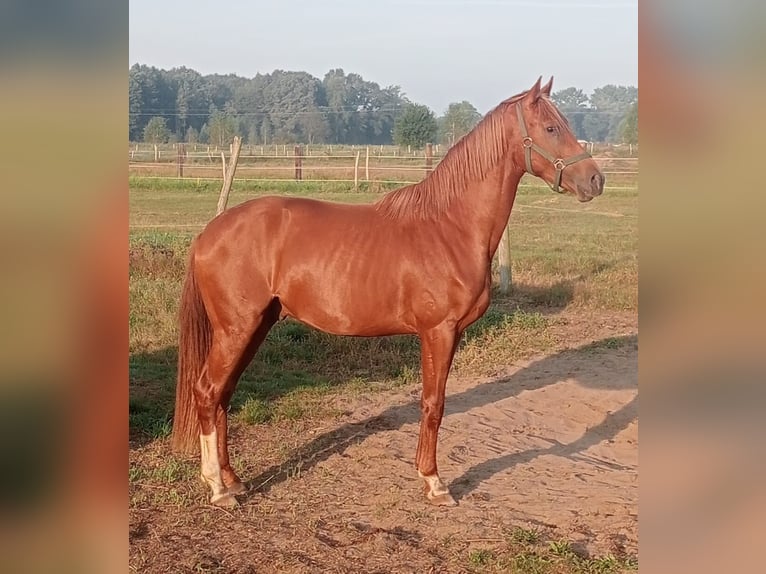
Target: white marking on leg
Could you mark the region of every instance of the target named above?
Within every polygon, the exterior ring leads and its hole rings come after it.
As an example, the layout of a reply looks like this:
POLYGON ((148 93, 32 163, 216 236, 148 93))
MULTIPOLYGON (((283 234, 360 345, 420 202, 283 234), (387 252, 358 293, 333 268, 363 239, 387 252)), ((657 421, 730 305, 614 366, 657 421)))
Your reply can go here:
POLYGON ((215 429, 210 435, 200 434, 201 452, 201 472, 203 480, 211 487, 213 494, 211 501, 214 502, 226 493, 222 480, 218 456, 217 443, 217 433, 215 429))
POLYGON ((429 488, 427 495, 429 499, 445 494, 449 495, 449 491, 438 475, 426 476, 419 471, 418 474, 422 479, 424 479, 429 488))

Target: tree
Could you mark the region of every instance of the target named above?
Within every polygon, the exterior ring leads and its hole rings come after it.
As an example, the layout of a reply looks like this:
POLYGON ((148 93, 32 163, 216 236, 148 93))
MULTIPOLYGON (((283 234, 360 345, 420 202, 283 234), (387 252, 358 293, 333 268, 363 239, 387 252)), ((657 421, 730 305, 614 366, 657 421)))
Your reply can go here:
POLYGON ((380 87, 377 83, 365 81, 359 74, 347 74, 341 69, 333 69, 326 74, 322 82, 323 105, 327 107, 327 122, 326 140, 335 143, 368 144, 391 144, 395 119, 405 102, 399 86, 380 87))
POLYGON ((251 123, 247 133, 247 142, 252 145, 260 143, 258 127, 256 123, 251 123))
POLYGON ((144 141, 153 144, 165 143, 169 140, 170 132, 168 129, 166 119, 163 117, 155 117, 150 118, 143 131, 144 141))
POLYGON ((208 127, 207 123, 203 123, 200 129, 199 134, 199 142, 202 143, 206 143, 206 144, 210 143, 210 136, 208 127))
POLYGON ((607 141, 610 131, 610 117, 602 113, 594 112, 589 112, 584 115, 582 125, 585 137, 588 141, 603 142, 607 141))
POLYGON ((426 143, 435 141, 437 133, 437 123, 433 113, 427 106, 409 103, 404 109, 395 122, 393 137, 396 144, 402 146, 411 146, 417 148, 422 148, 426 143))
POLYGON ((633 87, 619 86, 609 84, 595 89, 590 97, 591 107, 608 120, 608 127, 605 135, 602 141, 619 141, 621 138, 620 128, 625 117, 630 110, 631 106, 637 101, 638 95, 637 88, 633 87))
POLYGON ((173 122, 176 102, 176 93, 172 84, 169 80, 169 72, 152 67, 143 66, 136 64, 129 69, 129 122, 132 118, 133 128, 132 133, 135 138, 143 134, 144 129, 152 117, 166 117, 166 127, 171 131, 175 129, 173 122))
POLYGON ((130 141, 137 141, 141 134, 140 125, 143 99, 142 88, 139 73, 133 73, 132 69, 129 75, 129 137, 130 141))
POLYGON ((588 96, 580 89, 574 87, 571 87, 555 92, 551 96, 552 100, 567 119, 572 130, 578 139, 588 139, 583 128, 584 117, 589 112, 588 103, 588 96))
POLYGON ((481 119, 481 115, 472 104, 465 100, 461 102, 449 104, 447 111, 439 120, 440 141, 448 145, 452 145, 466 134, 472 130, 481 119))
POLYGON ((631 107, 624 119, 621 125, 621 135, 624 143, 634 144, 638 144, 638 104, 636 101, 631 107))
POLYGON ((272 139, 273 135, 273 127, 271 122, 268 116, 264 117, 264 118, 260 128, 260 135, 262 139, 262 143, 265 145, 270 143, 272 139))
POLYGON ((193 126, 189 126, 187 130, 186 129, 186 134, 185 138, 186 142, 191 144, 199 142, 199 134, 193 126))
POLYGON ((588 96, 580 89, 574 87, 571 87, 555 92, 551 95, 551 99, 560 110, 577 110, 586 109, 588 106, 588 96))
POLYGON ((591 106, 602 111, 627 111, 632 104, 636 102, 638 97, 637 88, 624 86, 618 86, 609 84, 595 89, 590 97, 591 106))
POLYGON ((209 134, 210 143, 222 147, 230 144, 238 133, 237 124, 236 119, 232 116, 219 110, 214 110, 211 115, 207 123, 209 134))

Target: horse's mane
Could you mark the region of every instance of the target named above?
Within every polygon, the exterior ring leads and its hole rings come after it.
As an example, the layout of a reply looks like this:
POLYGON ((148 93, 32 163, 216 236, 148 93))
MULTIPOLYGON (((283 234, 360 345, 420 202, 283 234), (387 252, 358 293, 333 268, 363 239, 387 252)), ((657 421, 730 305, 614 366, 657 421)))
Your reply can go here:
MULTIPOLYGON (((526 91, 505 100, 488 113, 472 130, 452 146, 441 162, 437 166, 423 181, 389 192, 375 204, 376 209, 385 216, 394 219, 418 219, 423 220, 437 217, 445 211, 456 197, 471 183, 483 180, 486 176, 507 152, 509 143, 505 124, 506 118, 516 118, 515 113, 507 113, 510 106, 514 105, 526 95, 526 91)), ((546 97, 539 99, 543 104, 540 110, 547 118, 565 126, 566 120, 546 97)))

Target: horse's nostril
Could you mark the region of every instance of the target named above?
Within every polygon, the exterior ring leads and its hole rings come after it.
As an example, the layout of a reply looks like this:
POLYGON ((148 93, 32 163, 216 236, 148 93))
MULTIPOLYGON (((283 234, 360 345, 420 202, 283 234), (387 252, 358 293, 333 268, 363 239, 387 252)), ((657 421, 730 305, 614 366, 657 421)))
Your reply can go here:
POLYGON ((605 180, 604 175, 597 173, 592 176, 591 180, 592 188, 598 191, 602 191, 605 180))

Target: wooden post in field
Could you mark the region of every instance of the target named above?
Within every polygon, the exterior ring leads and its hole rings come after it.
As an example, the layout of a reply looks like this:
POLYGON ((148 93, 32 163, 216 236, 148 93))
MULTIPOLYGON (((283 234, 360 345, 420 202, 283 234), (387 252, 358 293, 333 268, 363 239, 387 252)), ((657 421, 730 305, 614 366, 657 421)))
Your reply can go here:
POLYGON ((368 145, 366 148, 365 175, 365 180, 369 182, 369 160, 370 150, 368 145))
POLYGON ((294 176, 296 181, 302 181, 302 154, 303 156, 302 146, 298 145, 295 145, 294 150, 294 160, 295 172, 294 176))
POLYGON ((154 159, 155 163, 158 162, 159 158, 159 155, 158 148, 157 144, 154 144, 154 159))
POLYGON ((433 168, 433 149, 431 143, 426 143, 425 154, 426 176, 429 175, 433 168))
POLYGON ((177 174, 178 178, 183 178, 183 169, 186 153, 185 146, 183 143, 179 143, 177 147, 177 174))
POLYGON ((227 173, 226 166, 226 161, 225 156, 223 151, 221 151, 222 165, 222 178, 225 182, 227 173))
POLYGON ((512 282, 510 247, 509 224, 504 229, 498 248, 499 281, 500 290, 501 294, 506 295, 510 293, 512 282))
POLYGON ((240 137, 235 137, 232 148, 232 155, 231 155, 228 168, 224 166, 225 174, 223 185, 221 190, 217 207, 217 211, 216 215, 218 215, 224 211, 226 207, 236 168, 240 152, 242 142, 240 137))
POLYGON ((358 150, 355 157, 354 174, 354 191, 358 190, 358 172, 360 156, 360 152, 358 150))

